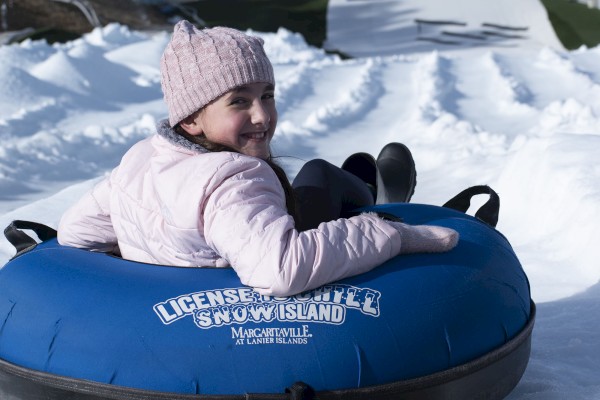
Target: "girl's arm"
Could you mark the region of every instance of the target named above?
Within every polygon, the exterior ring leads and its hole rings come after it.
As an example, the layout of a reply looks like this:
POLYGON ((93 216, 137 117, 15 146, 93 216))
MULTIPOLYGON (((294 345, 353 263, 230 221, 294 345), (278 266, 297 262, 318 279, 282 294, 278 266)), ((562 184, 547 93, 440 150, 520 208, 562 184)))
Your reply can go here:
POLYGON ((108 177, 98 183, 89 191, 63 215, 59 224, 58 233, 58 240, 60 244, 81 248, 104 252, 114 252, 118 253, 117 240, 112 224, 109 210, 110 182, 110 178, 108 177))
POLYGON ((364 214, 347 219, 340 219, 322 224, 316 229, 300 232, 295 229, 293 219, 287 212, 282 188, 271 169, 264 163, 245 163, 245 169, 234 171, 231 166, 220 169, 227 176, 214 190, 204 207, 204 233, 208 244, 232 265, 244 284, 249 285, 262 294, 286 296, 312 289, 327 283, 368 271, 400 253, 449 250, 457 243, 457 233, 447 228, 423 226, 413 227, 403 224, 390 224, 373 214, 364 214))

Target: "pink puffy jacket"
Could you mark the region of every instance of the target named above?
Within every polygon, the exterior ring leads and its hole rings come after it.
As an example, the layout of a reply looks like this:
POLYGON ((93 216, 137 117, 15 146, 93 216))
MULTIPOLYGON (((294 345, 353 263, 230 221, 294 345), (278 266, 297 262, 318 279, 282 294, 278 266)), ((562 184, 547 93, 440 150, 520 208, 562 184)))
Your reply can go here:
POLYGON ((286 211, 284 192, 272 169, 262 160, 236 153, 222 152, 208 152, 200 146, 190 143, 161 123, 158 134, 134 145, 108 177, 99 183, 65 214, 60 222, 58 239, 61 244, 107 252, 118 248, 124 258, 142 262, 182 266, 233 266, 243 283, 263 294, 283 296, 302 292, 342 278, 366 272, 399 253, 401 249, 400 232, 374 214, 366 214, 321 224, 317 229, 299 232, 294 227, 294 220, 286 211))

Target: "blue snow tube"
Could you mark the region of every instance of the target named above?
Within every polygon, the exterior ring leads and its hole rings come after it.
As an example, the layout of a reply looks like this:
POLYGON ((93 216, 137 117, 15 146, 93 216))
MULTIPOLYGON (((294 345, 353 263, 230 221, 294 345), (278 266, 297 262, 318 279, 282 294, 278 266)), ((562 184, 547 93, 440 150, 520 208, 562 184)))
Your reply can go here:
POLYGON ((296 296, 282 298, 262 296, 241 284, 233 269, 167 267, 132 262, 111 256, 58 245, 54 238, 25 248, 0 270, 0 397, 20 399, 152 399, 245 399, 252 398, 387 399, 391 398, 428 399, 503 398, 518 382, 527 366, 535 310, 526 276, 507 239, 492 227, 469 215, 449 208, 415 204, 375 206, 369 210, 398 217, 410 224, 433 224, 452 228, 460 232, 460 243, 449 253, 401 255, 365 274, 336 282, 296 296))

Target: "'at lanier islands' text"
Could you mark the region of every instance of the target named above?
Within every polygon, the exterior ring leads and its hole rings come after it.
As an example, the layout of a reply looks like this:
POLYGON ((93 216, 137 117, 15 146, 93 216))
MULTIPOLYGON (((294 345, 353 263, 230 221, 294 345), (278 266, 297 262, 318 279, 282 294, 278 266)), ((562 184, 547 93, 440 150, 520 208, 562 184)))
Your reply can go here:
POLYGON ((231 327, 232 339, 236 339, 236 345, 270 344, 307 344, 309 339, 313 336, 309 332, 309 325, 303 325, 300 327, 273 328, 257 328, 231 327))

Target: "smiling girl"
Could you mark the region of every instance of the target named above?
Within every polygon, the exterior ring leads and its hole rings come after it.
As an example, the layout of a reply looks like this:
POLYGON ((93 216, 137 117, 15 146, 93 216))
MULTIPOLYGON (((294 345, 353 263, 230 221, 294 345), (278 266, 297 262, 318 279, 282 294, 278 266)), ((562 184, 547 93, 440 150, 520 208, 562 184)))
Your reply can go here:
POLYGON ((382 219, 373 212, 339 218, 350 210, 374 203, 373 194, 361 179, 322 160, 308 161, 291 185, 282 169, 274 162, 270 146, 278 121, 274 95, 275 81, 271 64, 264 52, 262 39, 223 27, 199 30, 185 20, 177 24, 161 59, 161 82, 169 118, 158 123, 156 134, 135 144, 124 156, 119 166, 64 214, 59 226, 58 239, 61 244, 99 251, 114 252, 134 261, 188 267, 233 267, 243 283, 263 294, 283 296, 299 293, 333 281, 365 272, 401 253, 447 251, 455 246, 459 235, 451 229, 432 226, 412 226, 382 219))

